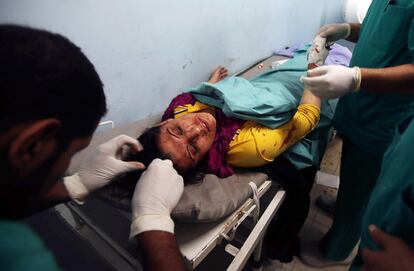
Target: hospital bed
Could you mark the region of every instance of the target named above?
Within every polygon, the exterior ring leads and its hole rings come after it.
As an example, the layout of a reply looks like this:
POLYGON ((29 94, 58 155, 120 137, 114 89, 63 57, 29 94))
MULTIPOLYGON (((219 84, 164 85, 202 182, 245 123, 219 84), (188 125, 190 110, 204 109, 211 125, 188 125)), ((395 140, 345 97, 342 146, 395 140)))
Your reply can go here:
MULTIPOLYGON (((252 196, 244 201, 235 211, 218 221, 206 223, 194 223, 176 222, 176 237, 180 250, 189 269, 197 269, 202 262, 219 246, 234 257, 228 265, 227 270, 242 270, 250 258, 252 262, 259 262, 261 254, 262 242, 266 230, 282 203, 286 193, 275 183, 267 179, 262 181, 258 185, 253 182, 249 184, 252 196), (244 233, 240 235, 239 228, 244 233)), ((79 229, 86 226, 90 228, 120 256, 134 268, 139 269, 139 264, 135 252, 130 251, 136 248, 126 241, 129 230, 130 212, 107 202, 100 202, 99 198, 93 198, 83 206, 79 206, 73 203, 66 204, 75 222, 75 227, 79 229), (103 218, 98 218, 95 211, 98 207, 103 210, 103 218)), ((73 173, 96 146, 121 133, 125 133, 135 137, 140 133, 134 127, 146 127, 158 120, 159 115, 142 121, 137 124, 133 124, 126 127, 113 127, 95 135, 89 147, 73 159, 68 173, 73 173)), ((248 79, 270 68, 271 65, 278 61, 283 61, 286 57, 278 56, 272 56, 257 63, 239 74, 248 79)))

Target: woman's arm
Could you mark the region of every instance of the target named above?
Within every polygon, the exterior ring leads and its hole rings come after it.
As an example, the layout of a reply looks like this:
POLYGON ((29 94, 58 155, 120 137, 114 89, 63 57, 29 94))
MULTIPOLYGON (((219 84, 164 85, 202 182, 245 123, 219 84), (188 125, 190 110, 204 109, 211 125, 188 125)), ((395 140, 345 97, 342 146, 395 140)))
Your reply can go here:
POLYGON ((311 104, 317 106, 319 109, 321 106, 321 99, 313 94, 311 91, 305 89, 303 93, 303 95, 301 99, 300 104, 311 104))
MULTIPOLYGON (((227 156, 227 163, 233 167, 253 167, 262 166, 273 161, 278 156, 290 147, 298 142, 315 128, 319 120, 320 116, 321 99, 314 95, 309 91, 305 89, 299 105, 296 112, 290 121, 279 127, 274 129, 249 121, 242 127, 239 135, 230 143, 230 147, 227 156)), ((313 64, 309 64, 308 70, 313 68, 313 64)))
POLYGON ((227 156, 227 163, 233 167, 253 167, 262 166, 273 161, 274 159, 303 138, 315 128, 320 118, 320 113, 321 99, 314 95, 309 90, 304 90, 302 98, 296 112, 290 121, 279 127, 274 129, 249 121, 243 126, 239 135, 230 143, 230 147, 227 156))
MULTIPOLYGON (((246 122, 241 129, 240 134, 231 141, 227 155, 227 161, 230 166, 235 167, 255 167, 262 166, 273 161, 278 156, 290 147, 299 141, 314 129, 319 120, 320 114, 320 110, 319 106, 309 103, 305 104, 300 104, 292 119, 280 127, 273 129, 251 121, 246 122)), ((308 96, 309 100, 314 98, 308 96)))
MULTIPOLYGON (((321 99, 313 94, 313 93, 305 88, 297 110, 295 114, 289 122, 275 130, 279 129, 283 131, 283 133, 279 133, 279 138, 276 137, 277 142, 273 144, 278 147, 275 157, 279 155, 303 138, 315 128, 320 119, 320 115, 321 99)), ((313 64, 308 64, 308 71, 318 66, 317 65, 313 64)))
MULTIPOLYGON (((312 92, 306 89, 304 89, 303 95, 301 99, 300 104, 311 104, 317 106, 319 109, 321 105, 321 99, 313 94, 312 92)), ((308 71, 317 67, 317 65, 313 64, 308 64, 308 71)))

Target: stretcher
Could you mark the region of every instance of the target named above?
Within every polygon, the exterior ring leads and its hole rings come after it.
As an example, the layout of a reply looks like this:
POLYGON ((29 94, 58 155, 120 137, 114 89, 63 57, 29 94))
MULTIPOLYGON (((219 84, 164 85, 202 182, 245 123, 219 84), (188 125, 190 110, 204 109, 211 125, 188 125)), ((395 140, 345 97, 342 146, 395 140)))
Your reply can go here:
MULTIPOLYGON (((196 269, 208 257, 211 252, 219 246, 223 247, 222 243, 226 244, 224 247, 225 251, 234 257, 227 269, 228 270, 242 270, 252 254, 255 262, 259 262, 261 254, 262 241, 267 228, 281 205, 285 196, 285 191, 277 189, 273 192, 270 203, 264 209, 261 215, 259 215, 260 204, 258 200, 263 197, 266 193, 271 193, 270 188, 273 183, 269 180, 257 188, 256 200, 253 198, 248 198, 244 204, 229 216, 218 222, 206 223, 176 223, 176 237, 179 248, 183 256, 186 266, 191 270, 196 269), (241 228, 250 230, 250 234, 244 239, 241 247, 237 247, 231 242, 237 239, 237 231, 241 228)), ((122 258, 131 265, 133 269, 139 269, 140 265, 140 261, 133 249, 119 241, 112 238, 111 233, 105 230, 106 227, 102 226, 92 218, 91 210, 78 205, 74 203, 69 203, 65 205, 70 211, 72 217, 75 222, 74 228, 79 231, 83 227, 88 227, 93 231, 117 253, 122 258)), ((107 205, 106 208, 112 208, 124 216, 126 220, 112 220, 109 212, 107 218, 109 223, 122 223, 128 229, 130 218, 130 214, 126 212, 107 205)))
POLYGON ((262 241, 267 228, 277 211, 283 201, 285 194, 283 190, 277 191, 272 200, 260 217, 260 199, 269 189, 272 184, 270 180, 261 185, 258 189, 254 188, 253 198, 249 198, 246 202, 231 215, 220 222, 194 225, 194 223, 188 224, 178 224, 176 228, 176 237, 180 250, 183 255, 188 268, 193 269, 197 267, 208 255, 213 249, 223 241, 230 242, 235 238, 237 229, 246 219, 250 219, 252 228, 250 234, 244 242, 242 247, 238 248, 229 243, 225 248, 226 252, 234 256, 234 258, 227 270, 241 270, 253 252, 256 263, 260 261, 262 241))

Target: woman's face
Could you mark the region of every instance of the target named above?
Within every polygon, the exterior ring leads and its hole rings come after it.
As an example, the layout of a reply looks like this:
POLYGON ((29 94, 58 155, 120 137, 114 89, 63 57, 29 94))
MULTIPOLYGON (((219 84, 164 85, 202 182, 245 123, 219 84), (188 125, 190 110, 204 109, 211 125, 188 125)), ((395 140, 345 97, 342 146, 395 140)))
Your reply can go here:
POLYGON ((201 161, 212 145, 216 132, 216 119, 209 113, 200 112, 198 113, 190 113, 175 119, 169 119, 161 123, 160 126, 159 147, 161 152, 169 156, 174 164, 181 170, 187 170, 193 168, 197 163, 201 161))

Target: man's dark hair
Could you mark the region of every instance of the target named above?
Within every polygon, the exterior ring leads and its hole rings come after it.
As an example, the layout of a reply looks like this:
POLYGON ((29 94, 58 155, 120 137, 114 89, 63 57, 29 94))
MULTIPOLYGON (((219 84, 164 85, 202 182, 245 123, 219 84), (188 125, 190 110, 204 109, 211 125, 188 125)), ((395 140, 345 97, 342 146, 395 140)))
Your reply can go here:
POLYGON ((57 118, 61 123, 59 134, 60 144, 67 145, 73 138, 87 136, 92 134, 101 117, 106 113, 106 103, 102 83, 93 65, 76 45, 63 36, 45 31, 12 25, 0 25, 0 133, 5 131, 20 123, 46 118, 57 118))

